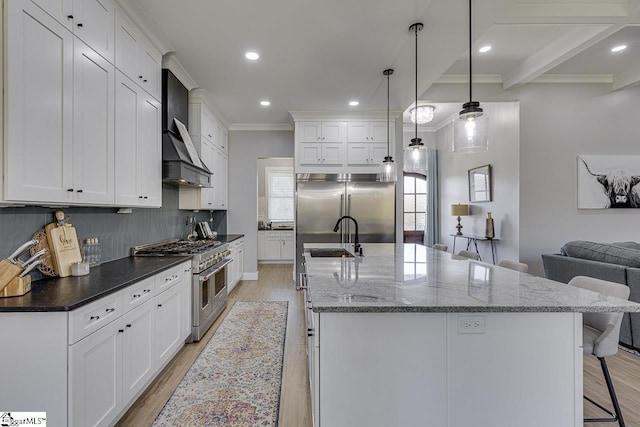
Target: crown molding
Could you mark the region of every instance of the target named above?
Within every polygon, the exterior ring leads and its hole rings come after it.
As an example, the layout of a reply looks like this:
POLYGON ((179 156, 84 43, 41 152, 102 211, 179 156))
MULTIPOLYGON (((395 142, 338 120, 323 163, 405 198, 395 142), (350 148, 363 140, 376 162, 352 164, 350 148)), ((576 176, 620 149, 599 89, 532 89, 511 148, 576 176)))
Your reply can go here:
POLYGON ((228 129, 231 131, 294 131, 293 126, 289 124, 231 124, 228 129))
POLYGON ((162 63, 162 68, 166 68, 172 71, 172 72, 181 82, 190 91, 198 86, 194 79, 190 75, 187 71, 178 60, 173 52, 170 52, 163 56, 162 63))
MULTIPOLYGON (((386 120, 387 116, 387 111, 289 111, 290 116, 292 117, 293 121, 316 120, 386 120)), ((403 112, 401 111, 390 111, 390 120, 394 120, 401 116, 403 112)))

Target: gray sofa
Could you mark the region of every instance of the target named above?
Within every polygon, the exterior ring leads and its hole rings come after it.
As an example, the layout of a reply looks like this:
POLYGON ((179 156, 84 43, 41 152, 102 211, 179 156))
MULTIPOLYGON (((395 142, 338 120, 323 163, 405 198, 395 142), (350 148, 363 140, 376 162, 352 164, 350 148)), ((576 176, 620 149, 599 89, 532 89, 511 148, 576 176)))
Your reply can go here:
MULTIPOLYGON (((599 243, 584 241, 572 241, 566 243, 561 249, 561 254, 542 254, 545 277, 567 284, 574 276, 587 276, 624 284, 630 287, 630 300, 640 303, 640 244, 633 242, 599 243)), ((640 313, 634 313, 624 315, 620 335, 620 341, 625 345, 640 349, 640 313)))

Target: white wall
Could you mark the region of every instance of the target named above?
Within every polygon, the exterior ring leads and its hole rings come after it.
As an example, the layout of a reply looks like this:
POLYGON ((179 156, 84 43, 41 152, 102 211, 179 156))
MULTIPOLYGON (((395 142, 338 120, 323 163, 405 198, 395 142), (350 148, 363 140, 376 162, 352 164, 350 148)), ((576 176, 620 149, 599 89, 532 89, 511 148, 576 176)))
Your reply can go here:
POLYGON ((564 243, 571 240, 588 240, 600 242, 639 240, 640 212, 633 209, 577 210, 577 155, 611 155, 640 154, 640 141, 638 135, 638 114, 640 103, 640 87, 612 93, 608 84, 531 84, 520 89, 521 108, 520 189, 520 258, 530 265, 530 272, 543 275, 541 256, 544 253, 557 253, 564 243))
POLYGON ((293 131, 231 131, 229 135, 229 206, 227 217, 227 228, 229 234, 245 234, 244 271, 248 277, 257 277, 257 219, 258 181, 257 162, 258 158, 279 157, 294 157, 294 135, 293 131))
MULTIPOLYGON (((453 126, 449 124, 436 131, 436 143, 438 151, 440 210, 440 233, 442 242, 448 244, 450 253, 453 249, 453 237, 449 236, 456 233, 457 218, 451 215, 451 204, 470 204, 470 216, 462 217, 463 234, 484 236, 487 212, 491 212, 495 223, 495 234, 500 240, 496 245, 496 262, 502 259, 518 260, 519 244, 519 160, 519 107, 517 102, 491 103, 482 102, 482 106, 489 118, 489 148, 486 152, 462 154, 452 152, 453 126), (492 169, 492 202, 473 203, 469 202, 468 169, 490 164, 492 169)), ((478 248, 483 261, 492 262, 491 249, 488 242, 478 242, 478 248)), ((456 238, 455 253, 466 248, 466 239, 456 238)))

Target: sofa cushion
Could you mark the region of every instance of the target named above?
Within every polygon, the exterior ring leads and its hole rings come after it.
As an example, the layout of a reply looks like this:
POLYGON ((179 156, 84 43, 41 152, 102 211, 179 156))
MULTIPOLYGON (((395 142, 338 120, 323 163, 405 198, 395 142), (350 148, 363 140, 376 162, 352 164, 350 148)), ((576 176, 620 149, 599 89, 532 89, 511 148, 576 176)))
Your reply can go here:
POLYGON ((610 244, 585 241, 571 241, 564 244, 561 250, 561 254, 571 257, 591 260, 614 264, 622 265, 632 267, 640 267, 640 250, 622 247, 610 244))
POLYGON ((631 241, 627 242, 617 242, 611 243, 612 245, 620 247, 638 250, 640 250, 640 243, 639 243, 631 241))

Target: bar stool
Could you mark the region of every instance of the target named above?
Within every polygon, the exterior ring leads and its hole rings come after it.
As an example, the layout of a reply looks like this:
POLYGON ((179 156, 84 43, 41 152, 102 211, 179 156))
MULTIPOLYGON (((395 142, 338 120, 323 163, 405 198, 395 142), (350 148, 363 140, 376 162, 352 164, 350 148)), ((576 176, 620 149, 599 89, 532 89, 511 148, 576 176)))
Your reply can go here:
POLYGON ((526 273, 528 269, 528 265, 527 264, 509 260, 503 260, 498 263, 498 266, 514 270, 521 272, 526 273))
POLYGON ((436 243, 437 244, 433 244, 432 248, 438 250, 447 252, 448 248, 448 246, 444 244, 436 243))
MULTIPOLYGON (((594 418, 584 419, 584 422, 618 422, 620 427, 625 427, 625 425, 611 378, 604 357, 616 354, 618 350, 618 344, 621 324, 624 313, 583 313, 583 354, 592 354, 599 359, 615 413, 612 412, 585 395, 584 398, 611 416, 611 418, 594 418)), ((590 290, 606 295, 624 299, 629 299, 630 288, 625 285, 584 276, 576 276, 568 282, 571 285, 590 290)))

